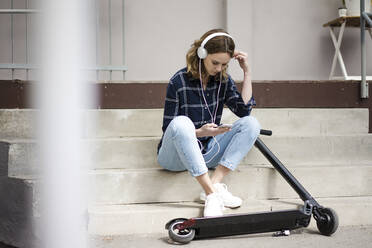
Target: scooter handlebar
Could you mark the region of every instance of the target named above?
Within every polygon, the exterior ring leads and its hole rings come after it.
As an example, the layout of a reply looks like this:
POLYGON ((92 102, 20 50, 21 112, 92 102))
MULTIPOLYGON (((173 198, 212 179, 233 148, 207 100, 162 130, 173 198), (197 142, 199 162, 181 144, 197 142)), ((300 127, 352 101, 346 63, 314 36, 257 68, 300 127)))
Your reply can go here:
POLYGON ((260 132, 261 135, 265 135, 270 136, 272 135, 272 131, 270 130, 261 129, 260 132))

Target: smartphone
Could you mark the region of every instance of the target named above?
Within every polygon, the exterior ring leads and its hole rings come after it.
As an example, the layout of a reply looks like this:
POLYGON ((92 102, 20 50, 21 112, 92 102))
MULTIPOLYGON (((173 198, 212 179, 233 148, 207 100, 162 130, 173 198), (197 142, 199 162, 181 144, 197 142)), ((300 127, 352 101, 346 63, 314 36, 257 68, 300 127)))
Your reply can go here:
POLYGON ((221 124, 217 127, 220 128, 231 128, 232 126, 232 124, 221 124))

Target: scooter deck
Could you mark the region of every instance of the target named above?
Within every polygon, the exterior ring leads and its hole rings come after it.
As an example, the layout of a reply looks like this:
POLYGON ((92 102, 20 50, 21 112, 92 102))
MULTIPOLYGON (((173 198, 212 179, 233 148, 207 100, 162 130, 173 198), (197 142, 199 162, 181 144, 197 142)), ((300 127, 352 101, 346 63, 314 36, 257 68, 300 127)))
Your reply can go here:
POLYGON ((183 223, 186 226, 195 230, 195 239, 214 237, 238 235, 280 231, 287 230, 292 230, 303 227, 307 227, 309 225, 311 217, 311 213, 306 213, 302 210, 289 210, 246 214, 226 215, 219 217, 212 217, 194 218, 187 220, 183 223))

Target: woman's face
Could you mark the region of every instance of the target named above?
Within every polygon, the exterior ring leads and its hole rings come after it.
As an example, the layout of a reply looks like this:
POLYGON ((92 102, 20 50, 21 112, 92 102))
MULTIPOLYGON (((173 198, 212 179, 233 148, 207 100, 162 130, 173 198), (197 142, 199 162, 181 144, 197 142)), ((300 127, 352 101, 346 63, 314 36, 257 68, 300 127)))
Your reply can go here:
POLYGON ((213 54, 208 54, 206 58, 202 61, 204 61, 204 65, 208 74, 208 75, 213 76, 225 69, 231 58, 229 54, 227 53, 215 53, 213 54))

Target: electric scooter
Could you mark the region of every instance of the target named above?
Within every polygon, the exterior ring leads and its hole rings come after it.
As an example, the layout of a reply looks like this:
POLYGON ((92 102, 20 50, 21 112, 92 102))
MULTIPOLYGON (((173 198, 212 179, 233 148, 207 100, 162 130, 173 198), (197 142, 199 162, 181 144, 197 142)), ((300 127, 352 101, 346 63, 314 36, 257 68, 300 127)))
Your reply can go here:
MULTIPOLYGON (((259 150, 297 193, 304 202, 303 206, 299 209, 276 211, 264 212, 249 214, 233 214, 216 217, 204 217, 187 219, 183 218, 177 218, 169 221, 165 227, 168 231, 169 237, 174 241, 180 243, 188 243, 194 239, 210 238, 215 237, 248 234, 271 232, 277 232, 278 235, 288 235, 288 231, 309 226, 312 214, 316 222, 319 232, 323 235, 329 236, 336 232, 338 225, 338 217, 336 213, 333 209, 323 207, 317 202, 269 149, 259 137, 254 144, 259 150)), ((260 134, 269 136, 273 133, 269 130, 261 130, 260 134)))

